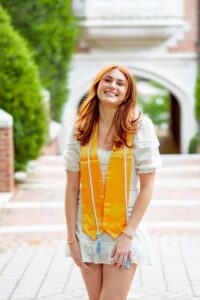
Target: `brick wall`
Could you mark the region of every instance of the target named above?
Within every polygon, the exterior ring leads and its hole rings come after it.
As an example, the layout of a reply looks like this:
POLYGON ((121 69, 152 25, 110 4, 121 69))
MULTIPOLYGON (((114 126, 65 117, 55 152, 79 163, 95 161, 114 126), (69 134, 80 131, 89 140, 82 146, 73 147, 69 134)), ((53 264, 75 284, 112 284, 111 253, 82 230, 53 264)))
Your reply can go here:
POLYGON ((189 22, 189 26, 190 28, 187 32, 185 36, 184 40, 180 41, 176 47, 168 48, 169 52, 193 52, 197 52, 197 46, 199 31, 198 33, 199 23, 199 17, 200 15, 198 3, 199 0, 184 0, 184 10, 185 20, 189 22))
POLYGON ((9 114, 4 111, 0 109, 0 192, 10 192, 13 190, 14 186, 14 163, 13 138, 13 130, 12 126, 13 122, 12 118, 9 114))

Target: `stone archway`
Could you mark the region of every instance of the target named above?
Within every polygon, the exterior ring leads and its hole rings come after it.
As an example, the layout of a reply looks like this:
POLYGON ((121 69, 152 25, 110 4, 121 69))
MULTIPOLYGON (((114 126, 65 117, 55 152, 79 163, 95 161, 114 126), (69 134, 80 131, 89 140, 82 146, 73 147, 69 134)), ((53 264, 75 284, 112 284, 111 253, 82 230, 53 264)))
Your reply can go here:
MULTIPOLYGON (((179 113, 180 125, 176 124, 177 125, 176 130, 174 120, 171 122, 172 130, 176 131, 175 137, 179 139, 179 145, 181 153, 187 153, 187 148, 189 139, 187 135, 188 131, 187 128, 187 124, 194 118, 192 112, 193 110, 191 106, 191 102, 187 94, 181 86, 181 85, 174 77, 168 78, 165 74, 161 74, 160 69, 158 73, 156 70, 150 70, 139 68, 130 68, 134 75, 144 78, 148 80, 153 80, 157 82, 166 87, 169 91, 171 95, 171 100, 176 106, 176 111, 179 113)), ((172 112, 171 110, 172 115, 174 115, 174 107, 172 112)))
MULTIPOLYGON (((190 99, 186 92, 177 78, 165 74, 164 71, 154 69, 154 70, 149 69, 138 66, 130 65, 125 64, 132 72, 135 77, 139 77, 148 80, 153 80, 159 83, 167 88, 170 92, 172 96, 172 101, 177 100, 177 105, 179 105, 180 121, 180 134, 179 138, 180 150, 181 153, 187 153, 188 145, 191 135, 191 131, 188 130, 188 124, 192 124, 191 125, 192 130, 195 126, 195 122, 191 123, 194 118, 193 113, 193 99, 190 99)), ((82 81, 76 86, 73 85, 73 87, 70 92, 70 96, 65 106, 62 119, 62 123, 63 133, 60 140, 60 148, 62 149, 64 145, 68 131, 70 127, 80 101, 86 94, 94 77, 92 75, 98 73, 99 67, 96 71, 96 73, 93 69, 89 76, 82 76, 82 81)), ((178 136, 178 132, 176 132, 176 136, 178 136)))

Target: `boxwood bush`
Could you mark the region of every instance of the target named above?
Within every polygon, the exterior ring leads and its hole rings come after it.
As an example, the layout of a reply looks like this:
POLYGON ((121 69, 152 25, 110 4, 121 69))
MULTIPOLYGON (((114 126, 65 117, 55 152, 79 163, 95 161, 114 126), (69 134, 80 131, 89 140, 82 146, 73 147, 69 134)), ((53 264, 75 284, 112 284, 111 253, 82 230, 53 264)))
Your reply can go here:
POLYGON ((14 120, 14 137, 15 159, 15 170, 22 170, 26 169, 26 165, 29 160, 34 159, 40 154, 40 150, 47 139, 47 130, 48 124, 41 94, 41 84, 39 79, 38 70, 34 62, 24 39, 12 27, 8 16, 4 9, 0 6, 0 107, 12 115, 14 120))
MULTIPOLYGON (((195 117, 198 123, 200 125, 200 67, 199 65, 199 70, 196 81, 195 92, 195 117)), ((200 130, 200 126, 199 126, 199 130, 200 130)))
POLYGON ((197 77, 196 79, 195 92, 195 118, 197 122, 198 126, 198 128, 197 132, 191 139, 189 144, 188 151, 190 153, 197 153, 199 148, 200 148, 200 67, 199 65, 197 77))
POLYGON ((44 87, 51 91, 51 113, 52 117, 59 122, 62 111, 63 105, 67 98, 67 72, 69 67, 69 63, 74 47, 78 30, 76 19, 73 16, 70 0, 28 0, 0 0, 0 2, 8 11, 12 18, 12 23, 26 39, 29 43, 30 47, 34 50, 35 58, 36 63, 39 65, 41 79, 44 87))
POLYGON ((189 145, 189 152, 190 154, 194 154, 198 152, 197 150, 198 146, 198 145, 200 142, 200 132, 197 132, 195 136, 191 138, 189 145))

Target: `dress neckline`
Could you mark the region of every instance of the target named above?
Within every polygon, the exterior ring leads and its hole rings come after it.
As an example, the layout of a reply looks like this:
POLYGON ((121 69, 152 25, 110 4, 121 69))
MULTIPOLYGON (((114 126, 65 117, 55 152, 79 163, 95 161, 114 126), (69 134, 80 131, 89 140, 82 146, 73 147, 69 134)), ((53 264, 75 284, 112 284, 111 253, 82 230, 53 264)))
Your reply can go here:
POLYGON ((111 152, 113 150, 107 150, 100 147, 97 147, 98 150, 106 152, 111 152))

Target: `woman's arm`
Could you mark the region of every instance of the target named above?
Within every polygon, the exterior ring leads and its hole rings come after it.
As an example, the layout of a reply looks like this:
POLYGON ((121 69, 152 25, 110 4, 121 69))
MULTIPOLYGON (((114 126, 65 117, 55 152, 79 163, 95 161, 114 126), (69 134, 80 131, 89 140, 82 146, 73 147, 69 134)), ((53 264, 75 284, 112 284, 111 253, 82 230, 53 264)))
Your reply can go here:
POLYGON ((139 174, 140 180, 140 192, 137 197, 132 214, 127 225, 124 229, 125 233, 121 233, 117 240, 117 242, 111 254, 113 258, 113 264, 117 263, 118 268, 124 268, 128 257, 131 257, 131 245, 132 235, 136 229, 144 214, 147 208, 149 203, 152 196, 153 186, 154 181, 155 171, 154 172, 139 174))
POLYGON ((152 196, 154 180, 155 175, 155 171, 153 172, 139 174, 140 182, 140 191, 135 202, 135 203, 132 214, 128 223, 124 230, 126 232, 131 235, 133 234, 136 229, 144 214, 148 206, 152 196))
POLYGON ((89 268, 87 264, 83 262, 82 263, 80 248, 76 235, 77 210, 78 208, 78 197, 80 189, 80 172, 71 171, 67 171, 66 174, 67 179, 65 197, 65 212, 67 228, 67 237, 68 241, 73 241, 77 240, 77 242, 69 244, 70 252, 71 256, 74 260, 76 264, 80 267, 84 268, 85 270, 89 270, 89 268))
POLYGON ((76 172, 68 171, 66 173, 66 181, 65 202, 65 213, 67 228, 67 235, 68 240, 75 240, 76 238, 76 226, 77 214, 78 200, 78 196, 80 189, 80 172, 76 172))

